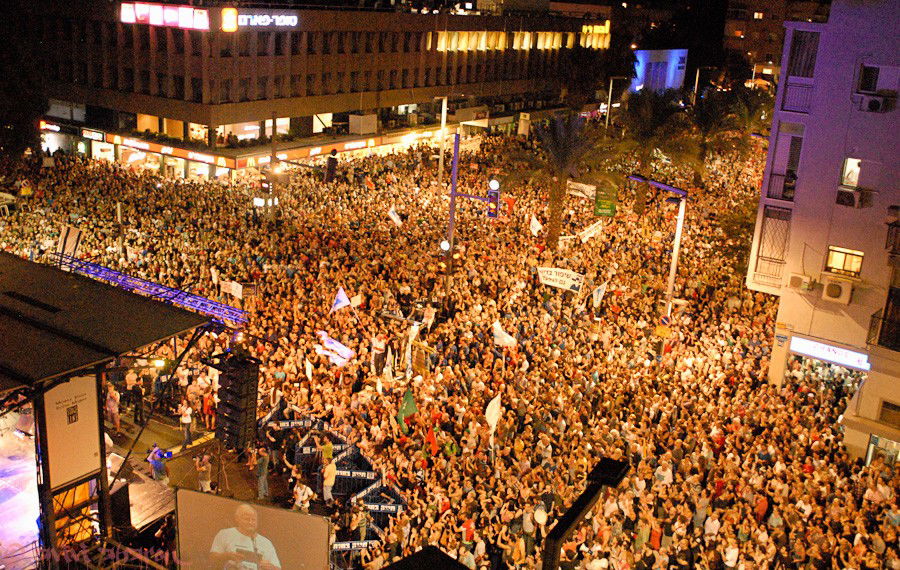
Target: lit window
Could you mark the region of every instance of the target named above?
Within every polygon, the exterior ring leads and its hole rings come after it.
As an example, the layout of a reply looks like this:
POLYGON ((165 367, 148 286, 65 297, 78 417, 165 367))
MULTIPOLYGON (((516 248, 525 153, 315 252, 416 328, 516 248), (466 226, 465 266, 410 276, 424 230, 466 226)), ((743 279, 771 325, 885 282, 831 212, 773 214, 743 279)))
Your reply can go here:
POLYGON ((753 17, 756 20, 762 20, 764 16, 763 12, 754 12, 753 17))
POLYGON ((832 273, 854 277, 859 277, 864 254, 863 252, 834 246, 829 246, 826 264, 825 271, 832 273))
POLYGON ((743 31, 741 30, 735 30, 734 35, 737 37, 743 37, 743 31))
POLYGON ((873 93, 877 92, 879 72, 879 67, 867 65, 863 65, 860 73, 859 92, 868 93, 873 93))
POLYGON ((841 183, 842 185, 850 187, 857 187, 858 185, 861 163, 860 159, 852 158, 846 158, 843 165, 841 183))

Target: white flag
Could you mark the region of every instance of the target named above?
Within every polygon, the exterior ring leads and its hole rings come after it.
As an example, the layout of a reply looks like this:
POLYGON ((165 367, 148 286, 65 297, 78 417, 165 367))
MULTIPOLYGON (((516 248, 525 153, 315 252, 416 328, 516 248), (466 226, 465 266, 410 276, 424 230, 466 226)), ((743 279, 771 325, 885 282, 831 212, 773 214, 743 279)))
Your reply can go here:
POLYGON ((217 285, 219 282, 219 273, 217 268, 215 267, 210 267, 211 278, 214 285, 217 285))
POLYGON ((505 347, 511 347, 516 346, 517 342, 515 338, 504 331, 499 320, 495 320, 492 325, 494 344, 505 347))
POLYGON ((485 417, 490 429, 490 445, 493 449, 494 441, 494 434, 498 422, 502 412, 501 405, 501 395, 497 394, 488 404, 485 411, 485 417))
POLYGON ((307 378, 311 383, 312 381, 313 370, 313 366, 312 364, 309 360, 305 358, 305 373, 307 378))
POLYGON ((388 215, 395 225, 399 227, 403 225, 403 222, 399 215, 395 210, 393 206, 389 209, 388 215))
POLYGON ((592 294, 592 303, 594 308, 598 308, 607 289, 608 281, 602 284, 595 289, 592 294))
POLYGON ((543 230, 543 226, 536 217, 532 213, 530 223, 530 230, 534 237, 537 237, 539 233, 543 230))
POLYGON ((363 300, 362 294, 358 294, 350 298, 350 303, 351 307, 355 308, 360 306, 362 304, 363 300))

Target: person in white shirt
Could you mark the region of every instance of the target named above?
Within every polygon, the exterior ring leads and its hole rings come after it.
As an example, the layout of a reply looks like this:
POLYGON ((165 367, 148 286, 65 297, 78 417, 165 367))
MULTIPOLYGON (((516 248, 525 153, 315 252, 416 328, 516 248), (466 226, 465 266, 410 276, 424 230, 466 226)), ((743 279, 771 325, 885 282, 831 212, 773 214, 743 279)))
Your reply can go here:
POLYGON ((209 556, 212 567, 224 570, 281 570, 281 564, 273 544, 269 539, 257 533, 258 520, 257 511, 250 505, 245 503, 238 506, 234 515, 235 527, 221 529, 216 535, 211 546, 209 556))
POLYGON ((305 513, 308 513, 311 499, 313 498, 315 494, 310 487, 306 485, 301 481, 297 481, 293 491, 294 504, 291 510, 298 510, 305 513))
POLYGON ((191 430, 193 410, 186 399, 184 399, 178 409, 178 413, 180 414, 180 423, 183 430, 184 436, 182 447, 182 449, 185 449, 193 443, 191 430))

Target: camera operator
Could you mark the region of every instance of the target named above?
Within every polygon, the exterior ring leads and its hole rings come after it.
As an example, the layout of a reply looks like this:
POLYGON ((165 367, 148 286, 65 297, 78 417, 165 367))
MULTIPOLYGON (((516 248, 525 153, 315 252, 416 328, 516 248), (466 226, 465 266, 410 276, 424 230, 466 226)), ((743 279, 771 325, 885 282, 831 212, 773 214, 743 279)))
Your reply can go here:
POLYGON ((199 489, 201 492, 208 493, 212 492, 211 489, 211 466, 210 457, 207 453, 202 455, 193 457, 195 468, 197 472, 199 489))

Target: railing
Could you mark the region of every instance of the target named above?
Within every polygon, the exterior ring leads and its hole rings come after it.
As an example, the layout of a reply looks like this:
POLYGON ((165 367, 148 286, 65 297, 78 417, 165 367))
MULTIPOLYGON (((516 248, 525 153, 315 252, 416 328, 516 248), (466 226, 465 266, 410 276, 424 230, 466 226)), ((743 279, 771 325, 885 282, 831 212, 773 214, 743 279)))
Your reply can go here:
POLYGON ((811 78, 794 77, 788 77, 783 96, 782 103, 782 110, 787 111, 803 113, 808 113, 810 109, 813 91, 813 84, 811 78))
POLYGON ((777 288, 781 286, 785 261, 762 257, 757 257, 756 268, 754 272, 753 279, 758 284, 777 288))
POLYGON ((867 337, 867 344, 879 346, 886 348, 890 350, 900 352, 900 320, 893 320, 884 318, 882 309, 871 316, 870 325, 867 337))
POLYGON ((784 174, 779 174, 771 173, 769 176, 769 182, 767 192, 767 197, 770 198, 788 201, 793 201, 794 199, 796 184, 796 175, 792 173, 784 174))

